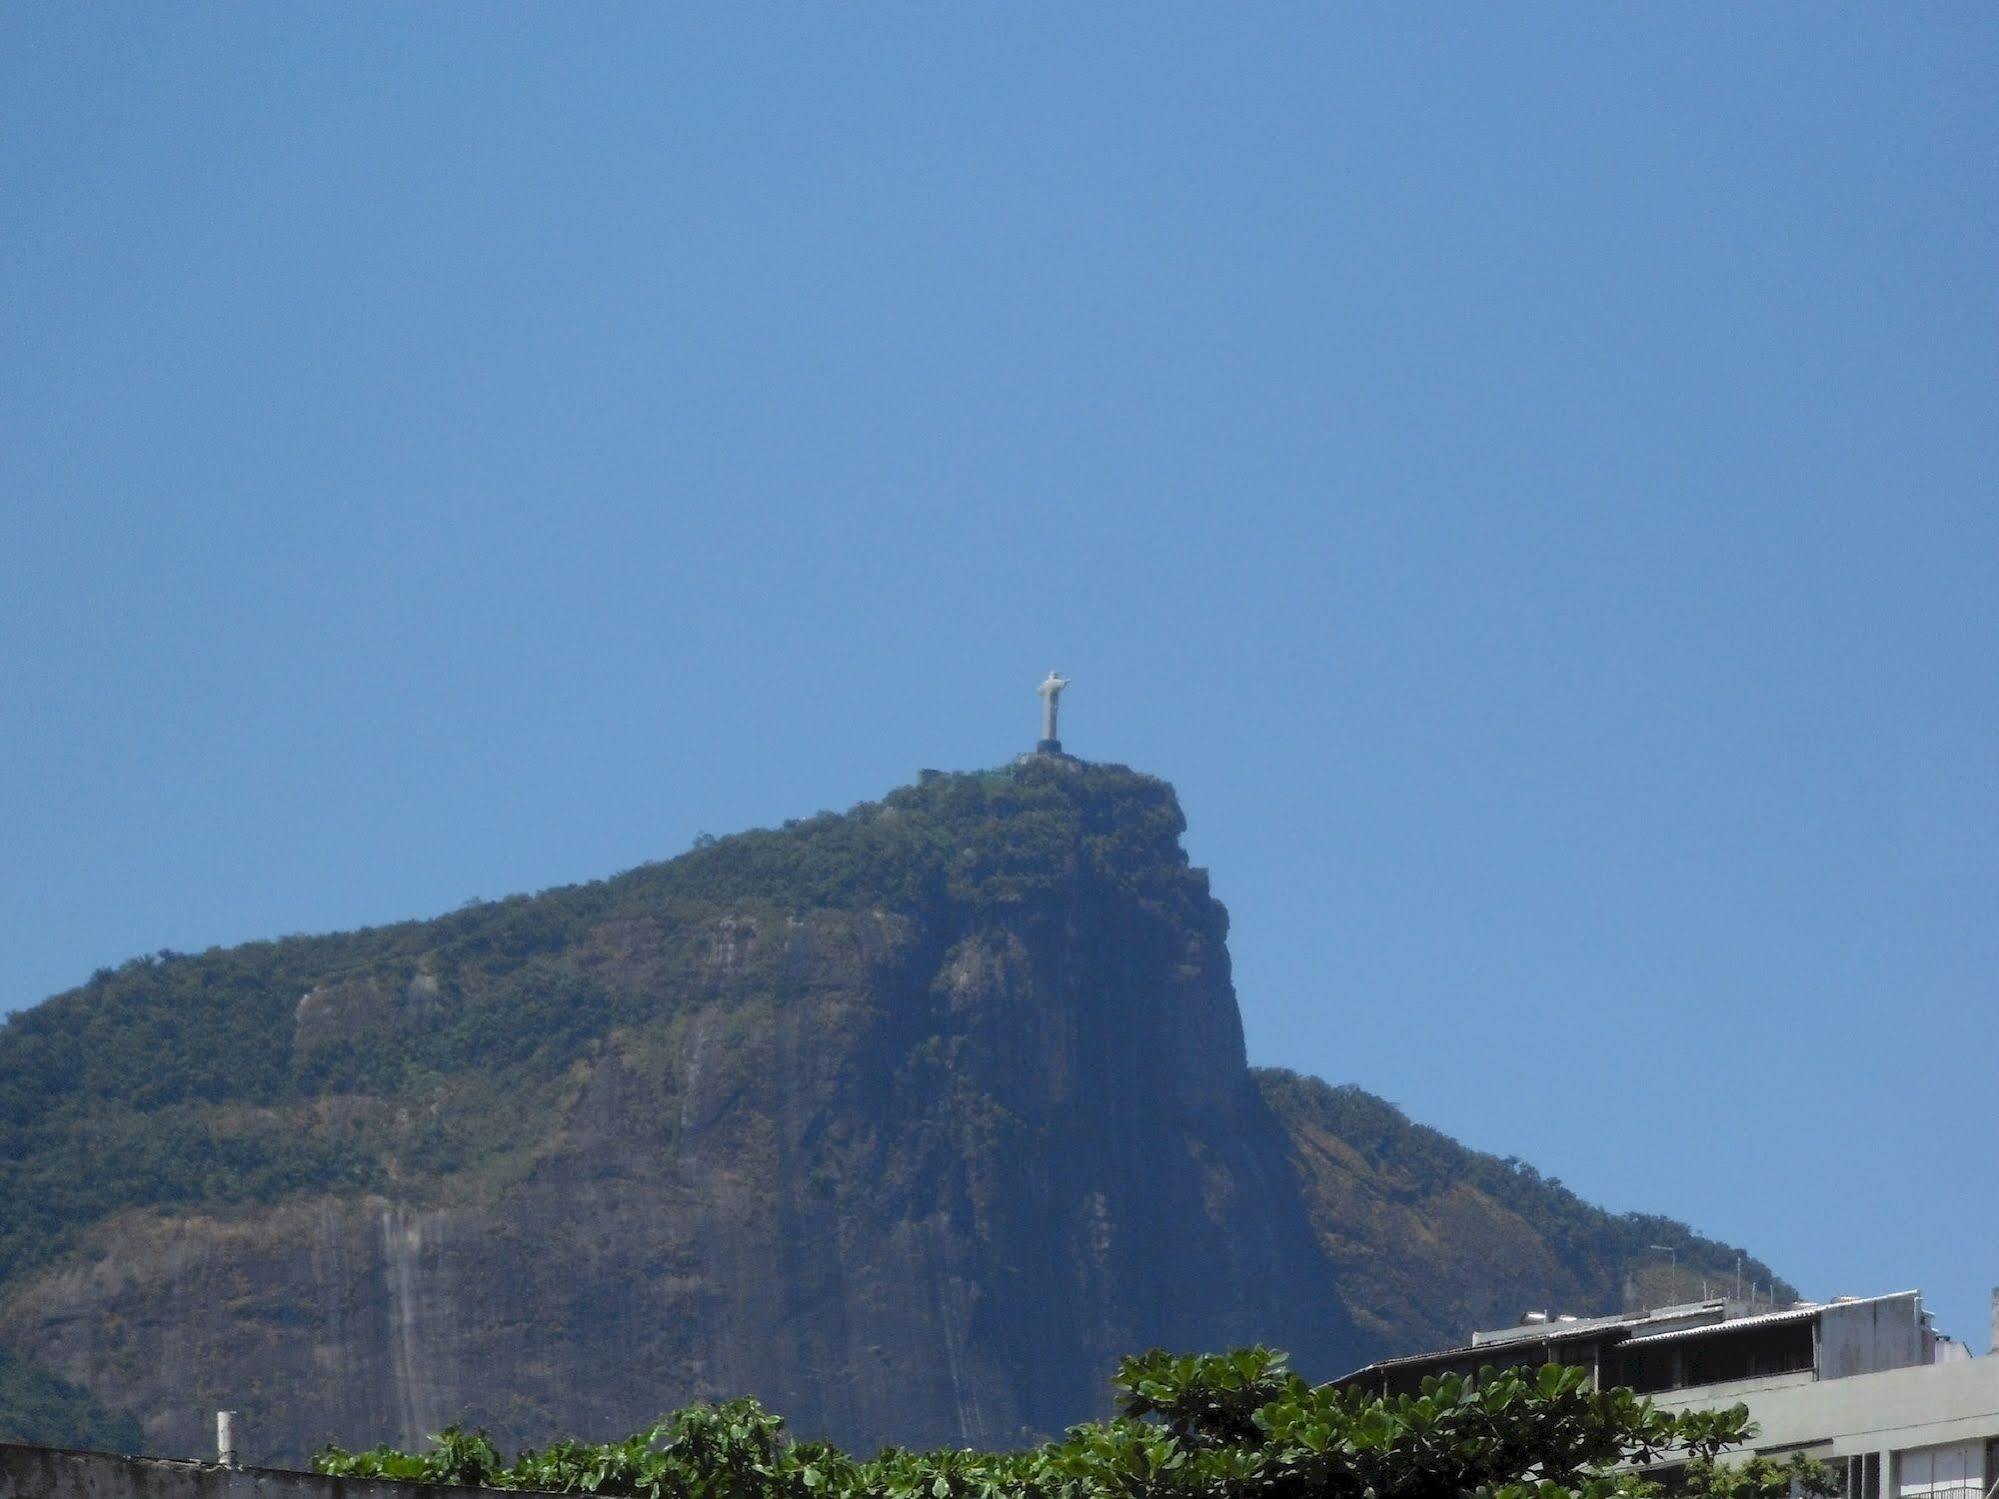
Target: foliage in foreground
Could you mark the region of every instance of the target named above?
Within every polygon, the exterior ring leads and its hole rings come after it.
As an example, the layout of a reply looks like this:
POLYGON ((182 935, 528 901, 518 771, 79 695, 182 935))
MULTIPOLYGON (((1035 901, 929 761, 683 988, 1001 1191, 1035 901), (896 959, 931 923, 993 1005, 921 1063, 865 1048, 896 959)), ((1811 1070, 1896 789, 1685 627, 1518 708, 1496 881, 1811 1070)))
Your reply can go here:
POLYGON ((1746 1410, 1666 1412, 1626 1390, 1592 1391, 1581 1370, 1556 1366, 1427 1379, 1420 1395, 1388 1397, 1312 1386, 1286 1368, 1283 1355, 1261 1347, 1208 1356, 1179 1356, 1157 1351, 1123 1361, 1115 1379, 1121 1414, 1116 1420, 1073 1427, 1062 1440, 1019 1452, 885 1450, 873 1460, 858 1461, 826 1443, 788 1441, 780 1420, 749 1399, 686 1408, 619 1443, 554 1443, 505 1463, 483 1434, 449 1428, 429 1453, 321 1451, 313 1461, 317 1472, 507 1489, 682 1499, 1250 1499, 1430 1499, 1464 1494, 1486 1499, 1642 1499, 1660 1488, 1616 1464, 1688 1459, 1689 1489, 1721 1499, 1775 1499, 1796 1475, 1813 1494, 1832 1491, 1809 1472, 1767 1462, 1748 1473, 1714 1464, 1715 1455, 1749 1436, 1746 1410))
POLYGON ((1785 1461, 1756 1456, 1739 1463, 1723 1464, 1711 1458, 1698 1458, 1687 1464, 1678 1493, 1684 1499, 1800 1499, 1830 1499, 1843 1491, 1843 1485, 1824 1462, 1795 1452, 1785 1461))

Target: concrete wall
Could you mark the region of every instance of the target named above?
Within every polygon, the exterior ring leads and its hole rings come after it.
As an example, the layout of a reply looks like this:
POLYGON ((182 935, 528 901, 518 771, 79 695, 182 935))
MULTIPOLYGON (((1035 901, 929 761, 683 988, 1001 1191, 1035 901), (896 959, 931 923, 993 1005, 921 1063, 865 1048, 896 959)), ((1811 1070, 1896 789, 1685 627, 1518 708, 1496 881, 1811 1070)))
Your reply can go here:
POLYGON ((1921 1334, 1920 1297, 1915 1293, 1848 1304, 1830 1304, 1819 1313, 1819 1377, 1825 1381, 1928 1362, 1921 1334))
POLYGON ((474 1495, 490 1499, 488 1491, 455 1487, 327 1477, 280 1469, 226 1468, 213 1464, 78 1452, 0 1443, 0 1499, 465 1499, 474 1495))
POLYGON ((1754 1449, 1801 1447, 1820 1457, 1903 1451, 1946 1443, 1999 1438, 1999 1358, 1988 1357, 1943 1364, 1920 1365, 1782 1388, 1753 1389, 1754 1382, 1680 1390, 1652 1397, 1662 1409, 1713 1408, 1744 1402, 1760 1428, 1754 1449))

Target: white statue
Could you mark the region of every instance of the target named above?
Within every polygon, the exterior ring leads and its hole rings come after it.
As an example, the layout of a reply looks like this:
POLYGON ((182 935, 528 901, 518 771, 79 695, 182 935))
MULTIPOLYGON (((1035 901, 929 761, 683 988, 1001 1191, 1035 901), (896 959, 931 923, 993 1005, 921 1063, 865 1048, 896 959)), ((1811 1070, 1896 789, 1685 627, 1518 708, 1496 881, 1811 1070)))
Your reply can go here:
POLYGON ((1042 747, 1052 748, 1058 745, 1057 723, 1059 695, 1070 682, 1052 670, 1037 690, 1043 701, 1042 747))

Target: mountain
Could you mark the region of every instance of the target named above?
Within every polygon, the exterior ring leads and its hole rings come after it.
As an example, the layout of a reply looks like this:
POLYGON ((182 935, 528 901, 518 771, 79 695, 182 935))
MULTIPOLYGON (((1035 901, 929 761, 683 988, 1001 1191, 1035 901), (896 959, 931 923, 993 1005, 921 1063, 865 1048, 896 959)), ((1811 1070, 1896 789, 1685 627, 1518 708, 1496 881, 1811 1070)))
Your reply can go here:
POLYGON ((1115 1358, 1155 1343, 1194 1350, 1265 1339, 1324 1376, 1547 1303, 1585 1312, 1616 1306, 1671 1243, 1682 1280, 1733 1269, 1735 1252, 1665 1220, 1609 1217, 1523 1168, 1467 1151, 1359 1091, 1247 1068, 1226 945, 1227 915, 1179 845, 1185 822, 1170 786, 1126 769, 1043 756, 985 774, 925 776, 877 803, 722 840, 609 880, 469 907, 433 921, 138 960, 12 1018, 0 1032, 0 1345, 43 1416, 0 1410, 0 1427, 139 1419, 153 1451, 200 1452, 213 1408, 241 1410, 253 1458, 295 1459, 322 1441, 414 1443, 454 1418, 487 1425, 504 1444, 619 1433, 689 1399, 753 1392, 808 1433, 864 1449, 879 1442, 1010 1444, 1102 1411, 1115 1358))
MULTIPOLYGON (((1442 1348, 1461 1343, 1470 1329, 1504 1327, 1529 1309, 1601 1312, 1688 1301, 1728 1282, 1736 1271, 1734 1250, 1693 1234, 1684 1222, 1636 1212, 1614 1215, 1595 1207, 1525 1163, 1471 1150, 1433 1129, 1413 1123, 1392 1105, 1352 1085, 1337 1087, 1281 1069, 1259 1069, 1254 1074, 1287 1139, 1301 1194, 1344 1305, 1365 1340, 1383 1355, 1442 1348)), ((1796 1289, 1775 1277, 1762 1261, 1744 1255, 1739 1270, 1779 1300, 1796 1299, 1796 1289)))

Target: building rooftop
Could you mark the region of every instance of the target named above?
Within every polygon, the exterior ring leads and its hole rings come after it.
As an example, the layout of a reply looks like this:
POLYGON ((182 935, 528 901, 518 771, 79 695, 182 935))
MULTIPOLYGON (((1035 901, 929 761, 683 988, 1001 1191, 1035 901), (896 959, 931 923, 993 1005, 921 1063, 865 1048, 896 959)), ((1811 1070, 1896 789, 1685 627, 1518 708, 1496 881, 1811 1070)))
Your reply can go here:
POLYGON ((1964 1357, 1962 1347, 1935 1333, 1917 1290, 1866 1297, 1847 1297, 1762 1310, 1730 1297, 1675 1304, 1619 1315, 1582 1318, 1531 1311, 1512 1327, 1474 1332, 1466 1344, 1378 1361, 1335 1382, 1390 1391, 1414 1390, 1425 1375, 1555 1362, 1588 1368, 1597 1386, 1627 1385, 1647 1394, 1747 1381, 1811 1382, 1964 1357))

